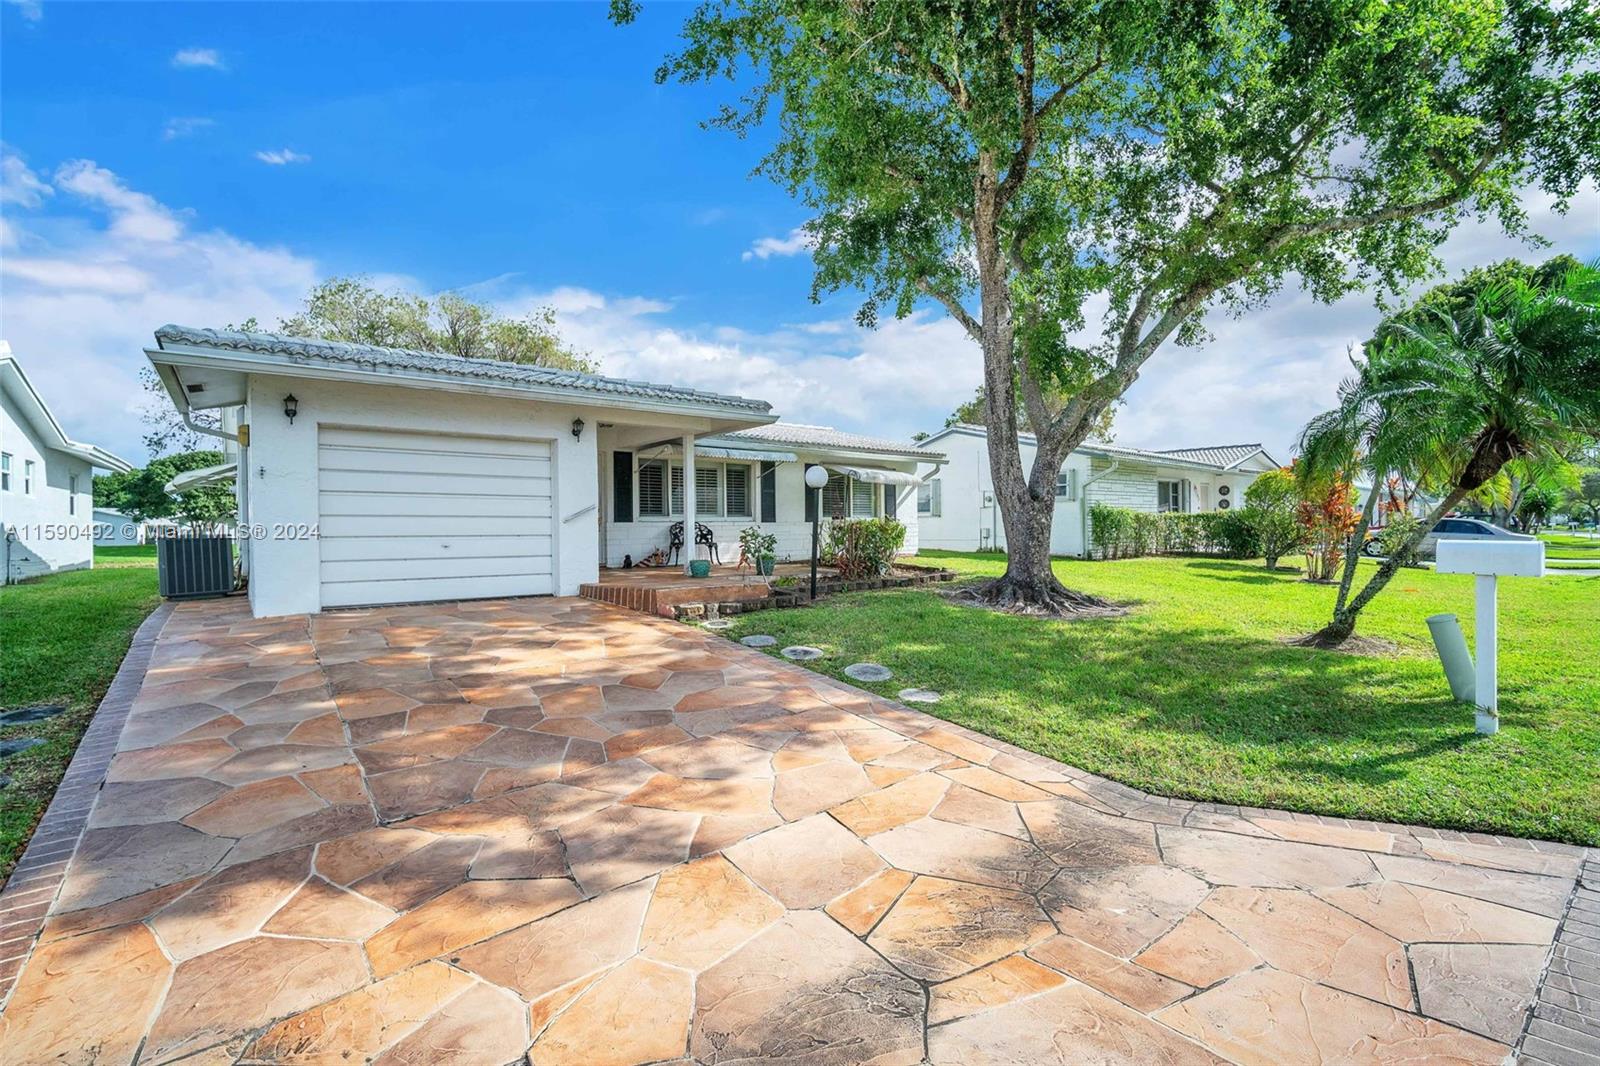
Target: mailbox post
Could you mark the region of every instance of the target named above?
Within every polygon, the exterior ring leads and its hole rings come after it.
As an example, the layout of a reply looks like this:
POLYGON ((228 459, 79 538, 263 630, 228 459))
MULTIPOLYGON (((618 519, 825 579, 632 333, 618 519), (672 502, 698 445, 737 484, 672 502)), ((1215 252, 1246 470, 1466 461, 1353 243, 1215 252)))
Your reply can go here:
POLYGON ((1498 731, 1497 650, 1497 577, 1502 576, 1544 577, 1544 543, 1534 538, 1479 540, 1441 538, 1437 544, 1436 567, 1438 573, 1465 573, 1475 575, 1475 634, 1476 670, 1474 699, 1477 706, 1477 731, 1490 736, 1498 731))

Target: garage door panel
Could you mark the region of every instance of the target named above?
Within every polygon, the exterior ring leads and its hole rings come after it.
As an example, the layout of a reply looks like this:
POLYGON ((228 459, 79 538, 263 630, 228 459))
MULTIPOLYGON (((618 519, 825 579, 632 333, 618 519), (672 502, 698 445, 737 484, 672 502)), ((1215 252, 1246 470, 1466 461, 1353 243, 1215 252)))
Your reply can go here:
POLYGON ((332 582, 323 582, 322 605, 327 608, 380 604, 534 595, 550 595, 553 591, 553 578, 547 575, 531 575, 524 577, 436 578, 432 579, 332 582))
POLYGON ((403 583, 419 579, 539 576, 549 577, 551 571, 549 557, 501 557, 343 561, 324 561, 321 565, 321 578, 326 583, 365 581, 389 581, 403 583))
POLYGON ((376 479, 387 473, 404 477, 473 476, 477 475, 521 478, 530 477, 549 478, 551 461, 545 457, 511 457, 484 455, 386 450, 342 449, 321 448, 319 452, 320 465, 324 471, 360 472, 376 479))
POLYGON ((323 602, 326 607, 553 592, 553 505, 548 442, 462 436, 440 437, 395 430, 360 430, 324 426, 319 433, 319 521, 323 602))
POLYGON ((436 559, 502 556, 550 556, 554 539, 550 536, 469 536, 446 535, 433 537, 419 536, 365 537, 321 537, 321 557, 323 562, 338 561, 390 559, 436 559))
POLYGON ((319 446, 328 449, 359 450, 398 450, 497 456, 550 456, 550 441, 438 434, 400 430, 321 426, 319 436, 319 446))
POLYGON ((466 496, 444 493, 410 495, 394 493, 324 491, 318 495, 321 514, 392 516, 449 515, 467 517, 518 517, 526 519, 547 519, 553 516, 553 502, 549 496, 518 497, 487 495, 466 496))

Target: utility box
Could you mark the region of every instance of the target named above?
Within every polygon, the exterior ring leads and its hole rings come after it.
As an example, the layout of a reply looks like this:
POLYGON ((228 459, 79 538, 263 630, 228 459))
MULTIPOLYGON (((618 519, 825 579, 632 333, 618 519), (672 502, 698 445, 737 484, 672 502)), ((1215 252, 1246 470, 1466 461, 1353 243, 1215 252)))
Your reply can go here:
POLYGON ((159 591, 164 598, 179 599, 222 597, 232 592, 234 568, 231 537, 226 536, 172 536, 157 538, 157 554, 159 591))
POLYGON ((1454 539, 1441 536, 1436 545, 1436 572, 1503 576, 1544 577, 1545 544, 1535 538, 1521 539, 1454 539))

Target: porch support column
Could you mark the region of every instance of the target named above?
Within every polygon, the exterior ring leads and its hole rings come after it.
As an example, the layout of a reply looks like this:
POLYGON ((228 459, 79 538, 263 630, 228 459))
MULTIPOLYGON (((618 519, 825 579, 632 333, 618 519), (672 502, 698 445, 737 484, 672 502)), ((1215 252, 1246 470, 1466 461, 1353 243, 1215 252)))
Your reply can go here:
POLYGON ((689 573, 689 565, 696 556, 697 548, 695 534, 696 521, 695 462, 695 439, 693 433, 682 436, 682 458, 684 509, 683 517, 684 529, 684 572, 689 573))

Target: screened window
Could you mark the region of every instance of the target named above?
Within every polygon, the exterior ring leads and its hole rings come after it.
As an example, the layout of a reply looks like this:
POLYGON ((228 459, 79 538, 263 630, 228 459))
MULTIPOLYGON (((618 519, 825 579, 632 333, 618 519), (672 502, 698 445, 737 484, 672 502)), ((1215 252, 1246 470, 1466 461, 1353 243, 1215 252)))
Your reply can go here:
POLYGON ((720 499, 720 466, 702 466, 697 464, 695 471, 696 493, 696 512, 700 515, 716 515, 721 512, 720 499))
POLYGON ((748 517, 752 515, 750 485, 750 468, 746 466, 727 466, 725 470, 725 513, 729 516, 748 517))
POLYGON ((1157 511, 1162 512, 1174 512, 1182 510, 1182 482, 1177 480, 1158 480, 1157 485, 1157 511))
POLYGON ((12 456, 8 453, 0 453, 0 491, 11 491, 11 476, 12 456))
POLYGON ((667 515, 667 508, 665 492, 666 464, 660 459, 639 464, 637 480, 638 488, 638 513, 642 516, 650 516, 663 517, 667 515))
POLYGON ((851 516, 858 518, 872 518, 876 512, 876 503, 878 496, 877 488, 874 484, 851 480, 851 516))

